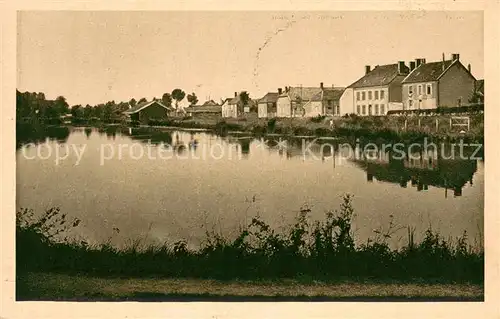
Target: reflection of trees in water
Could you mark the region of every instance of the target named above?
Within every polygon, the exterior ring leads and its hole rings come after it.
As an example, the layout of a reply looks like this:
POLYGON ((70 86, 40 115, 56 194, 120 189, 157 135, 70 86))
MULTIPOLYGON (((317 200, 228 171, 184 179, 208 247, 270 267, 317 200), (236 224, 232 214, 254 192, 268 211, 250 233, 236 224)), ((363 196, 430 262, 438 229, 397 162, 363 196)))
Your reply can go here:
POLYGON ((109 139, 115 139, 117 134, 121 134, 122 132, 122 128, 117 126, 105 126, 103 127, 99 127, 98 130, 99 135, 107 135, 105 136, 109 139))
POLYGON ((445 196, 447 196, 448 189, 453 190, 455 196, 461 196, 463 187, 468 183, 473 185, 473 177, 477 169, 477 160, 455 159, 444 159, 440 157, 430 157, 412 161, 408 159, 395 159, 392 155, 388 157, 388 161, 381 161, 362 159, 353 159, 352 161, 367 172, 367 181, 371 182, 374 178, 378 180, 397 184, 406 189, 410 185, 420 191, 428 190, 429 186, 445 189, 445 196))
POLYGON ((48 126, 34 125, 22 123, 18 123, 16 126, 16 148, 19 148, 26 144, 31 143, 39 144, 44 142, 48 139, 60 143, 66 143, 68 138, 70 134, 70 128, 63 126, 48 126))
POLYGON ((88 140, 90 137, 92 132, 92 128, 90 128, 86 127, 84 130, 85 134, 88 140))
POLYGON ((145 144, 150 143, 155 145, 164 144, 172 145, 173 138, 172 137, 172 132, 145 128, 130 128, 123 133, 135 141, 139 141, 145 143, 145 144))

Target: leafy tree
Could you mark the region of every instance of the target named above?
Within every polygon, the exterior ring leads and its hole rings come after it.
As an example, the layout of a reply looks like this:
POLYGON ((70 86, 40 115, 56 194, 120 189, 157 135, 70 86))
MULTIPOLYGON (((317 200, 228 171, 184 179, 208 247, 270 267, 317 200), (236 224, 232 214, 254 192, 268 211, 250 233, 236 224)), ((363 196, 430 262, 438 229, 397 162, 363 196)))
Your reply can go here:
POLYGON ((97 118, 101 119, 103 114, 104 104, 97 104, 93 109, 93 117, 97 117, 97 118))
POLYGON ((62 96, 58 96, 54 102, 55 111, 55 115, 56 113, 58 117, 59 116, 69 113, 69 106, 66 100, 67 99, 62 96))
POLYGON ((247 91, 243 91, 239 93, 240 100, 241 102, 243 107, 245 107, 247 106, 250 99, 249 95, 247 91))
POLYGON ((116 106, 114 101, 109 101, 104 105, 102 113, 102 120, 106 121, 110 121, 112 119, 113 115, 115 112, 115 106, 116 106))
POLYGON ((89 104, 87 104, 84 109, 84 113, 83 111, 84 117, 88 119, 92 117, 93 109, 89 104))
POLYGON ((178 109, 178 103, 182 101, 186 95, 185 92, 180 89, 174 89, 171 94, 172 98, 176 101, 175 104, 175 108, 178 109))
POLYGON ((161 103, 168 107, 172 105, 172 97, 169 93, 165 93, 162 95, 161 102, 161 103))
POLYGON ((480 96, 479 92, 473 92, 469 99, 468 100, 469 103, 479 103, 481 100, 481 94, 480 96))
POLYGON ((239 107, 242 113, 244 110, 244 108, 248 106, 250 99, 250 97, 247 91, 241 91, 239 95, 239 102, 240 106, 239 107))
POLYGON ((138 104, 142 103, 147 102, 147 99, 145 98, 141 98, 138 102, 138 104))
POLYGON ((192 93, 187 95, 187 99, 191 106, 192 105, 196 105, 197 102, 198 104, 198 99, 195 93, 194 92, 192 93))
POLYGON ((133 98, 129 101, 129 104, 131 107, 135 107, 137 103, 137 101, 133 98))
POLYGON ((71 107, 71 113, 73 117, 78 118, 83 118, 84 114, 84 111, 81 105, 75 105, 71 107))

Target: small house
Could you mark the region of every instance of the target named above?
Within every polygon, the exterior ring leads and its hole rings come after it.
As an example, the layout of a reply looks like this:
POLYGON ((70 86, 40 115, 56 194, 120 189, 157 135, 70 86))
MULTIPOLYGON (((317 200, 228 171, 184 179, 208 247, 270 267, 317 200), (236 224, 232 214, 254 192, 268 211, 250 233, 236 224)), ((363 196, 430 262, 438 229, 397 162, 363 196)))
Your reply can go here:
POLYGON ((277 105, 277 101, 280 94, 282 94, 282 88, 278 89, 278 93, 272 92, 267 93, 266 95, 259 100, 258 101, 258 117, 261 118, 271 118, 276 117, 277 105))
POLYGON ((122 113, 128 116, 131 121, 147 124, 151 119, 164 120, 168 118, 171 114, 175 113, 175 109, 172 106, 168 107, 163 104, 157 100, 152 100, 154 101, 140 103, 136 106, 132 107, 122 113))
POLYGON ((340 114, 340 110, 339 105, 341 96, 344 88, 325 88, 322 82, 319 87, 285 87, 285 91, 279 95, 277 103, 277 117, 312 117, 330 114, 331 115, 338 113, 340 114))
POLYGON ((222 112, 222 117, 227 118, 236 118, 240 116, 245 113, 249 113, 257 104, 255 101, 249 98, 247 103, 248 104, 244 106, 240 96, 236 91, 233 98, 229 98, 224 100, 222 107, 221 114, 222 112))
POLYGON ((222 117, 227 118, 235 118, 238 116, 237 103, 238 99, 237 98, 237 92, 234 93, 234 98, 226 98, 223 103, 221 109, 222 117))

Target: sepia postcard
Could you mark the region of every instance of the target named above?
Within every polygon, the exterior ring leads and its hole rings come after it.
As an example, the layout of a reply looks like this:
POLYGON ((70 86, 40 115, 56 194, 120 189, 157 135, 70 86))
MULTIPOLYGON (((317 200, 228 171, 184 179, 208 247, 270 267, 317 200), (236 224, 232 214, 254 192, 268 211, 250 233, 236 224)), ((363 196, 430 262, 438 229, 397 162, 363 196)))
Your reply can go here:
POLYGON ((2 16, 2 295, 1 317, 212 317, 402 317, 497 317, 498 249, 495 239, 498 229, 496 171, 496 154, 498 130, 495 90, 499 88, 498 1, 470 2, 441 1, 431 4, 409 1, 378 3, 278 3, 265 6, 219 2, 178 4, 98 2, 5 4, 2 16))

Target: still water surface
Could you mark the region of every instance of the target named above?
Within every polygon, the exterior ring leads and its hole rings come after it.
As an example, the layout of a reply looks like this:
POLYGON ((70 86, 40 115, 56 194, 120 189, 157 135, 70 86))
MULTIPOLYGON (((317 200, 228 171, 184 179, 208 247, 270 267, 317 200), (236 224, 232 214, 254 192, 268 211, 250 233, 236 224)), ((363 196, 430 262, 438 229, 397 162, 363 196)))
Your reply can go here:
MULTIPOLYGON (((59 207, 71 217, 78 217, 83 223, 72 233, 75 237, 93 243, 102 243, 108 241, 118 246, 127 245, 138 238, 145 243, 170 243, 182 239, 187 240, 190 246, 199 246, 207 229, 219 231, 230 236, 257 214, 273 226, 279 229, 291 224, 303 206, 310 207, 312 219, 322 219, 327 211, 338 208, 343 194, 353 194, 355 211, 354 230, 358 242, 363 242, 374 235, 373 229, 386 229, 391 219, 396 225, 416 227, 417 237, 430 225, 446 237, 456 237, 467 231, 469 238, 482 240, 483 224, 484 162, 480 161, 435 159, 394 161, 384 153, 377 153, 378 159, 357 158, 345 159, 340 152, 322 146, 333 141, 292 140, 276 137, 264 139, 241 135, 219 136, 207 133, 170 130, 107 128, 103 130, 92 128, 53 128, 37 138, 26 139, 19 146, 35 141, 28 148, 19 148, 17 152, 17 206, 42 211, 51 207, 59 207), (61 157, 68 156, 56 162, 56 151, 61 157), (309 149, 304 156, 304 145, 309 149)), ((397 246, 405 244, 406 230, 402 228, 390 241, 397 246)))

